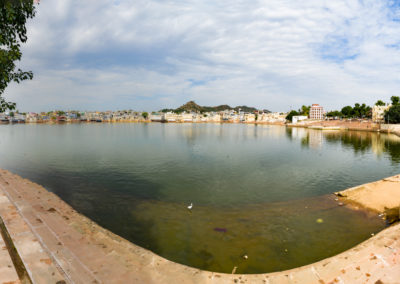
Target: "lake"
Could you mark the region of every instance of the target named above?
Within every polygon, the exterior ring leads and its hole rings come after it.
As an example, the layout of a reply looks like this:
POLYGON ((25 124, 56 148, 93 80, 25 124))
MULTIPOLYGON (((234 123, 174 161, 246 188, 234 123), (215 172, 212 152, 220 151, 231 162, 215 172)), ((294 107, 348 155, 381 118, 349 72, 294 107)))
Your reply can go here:
POLYGON ((312 130, 279 126, 235 124, 173 124, 141 123, 99 124, 82 123, 51 125, 37 124, 15 125, 0 125, 0 167, 11 171, 40 184, 60 197, 78 211, 113 232, 168 259, 191 266, 207 270, 230 273, 237 266, 236 273, 257 273, 277 271, 308 264, 339 253, 354 246, 386 227, 386 223, 375 214, 339 205, 331 193, 400 173, 400 136, 366 132, 312 130), (192 211, 186 208, 193 202, 192 211))

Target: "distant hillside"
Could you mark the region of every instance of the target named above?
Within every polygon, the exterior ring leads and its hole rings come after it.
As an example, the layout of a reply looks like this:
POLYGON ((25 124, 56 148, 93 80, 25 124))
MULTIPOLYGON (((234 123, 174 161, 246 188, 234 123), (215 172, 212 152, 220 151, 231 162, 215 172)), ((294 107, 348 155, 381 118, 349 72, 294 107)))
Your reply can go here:
MULTIPOLYGON (((217 112, 227 110, 232 110, 239 111, 239 109, 243 112, 247 112, 251 113, 252 112, 257 111, 257 109, 253 107, 242 106, 238 106, 233 108, 228 105, 221 105, 212 107, 210 106, 201 106, 197 104, 193 101, 190 101, 176 109, 163 109, 162 112, 168 112, 170 111, 178 113, 186 111, 187 112, 217 112)), ((269 112, 268 110, 264 110, 264 112, 269 112)))
POLYGON ((190 111, 196 112, 200 112, 204 111, 202 106, 201 106, 197 104, 193 101, 190 101, 176 109, 176 111, 181 112, 185 111, 188 112, 192 112, 190 111))

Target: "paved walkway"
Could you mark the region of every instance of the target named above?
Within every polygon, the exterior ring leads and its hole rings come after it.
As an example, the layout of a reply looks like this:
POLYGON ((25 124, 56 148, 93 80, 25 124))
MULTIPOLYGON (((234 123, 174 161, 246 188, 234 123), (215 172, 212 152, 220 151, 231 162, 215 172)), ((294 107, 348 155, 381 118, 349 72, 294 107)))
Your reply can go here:
MULTIPOLYGON (((309 284, 338 283, 380 283, 391 284, 400 283, 400 224, 394 225, 354 248, 336 256, 310 265, 286 271, 266 274, 242 275, 214 273, 192 268, 169 261, 147 250, 137 246, 106 230, 78 213, 56 196, 39 185, 0 169, 0 215, 4 221, 19 254, 33 283, 183 283, 305 283, 309 284)), ((16 281, 9 259, 4 257, 5 264, 0 267, 11 274, 0 274, 0 283, 6 283, 10 277, 16 281)))
POLYGON ((342 191, 335 193, 338 195, 346 198, 346 200, 351 201, 362 206, 363 207, 380 213, 384 213, 388 210, 399 210, 400 204, 400 174, 395 176, 389 177, 378 181, 366 184, 361 185, 342 191))
MULTIPOLYGON (((8 195, 8 191, 0 189, 0 215, 3 221, 15 247, 29 275, 30 280, 34 283, 57 283, 61 284, 64 279, 59 270, 53 262, 51 257, 47 251, 42 246, 37 235, 33 232, 24 219, 24 216, 19 211, 23 207, 14 205, 8 195)), ((11 281, 6 280, 10 277, 14 278, 15 283, 19 283, 15 277, 16 271, 13 264, 11 269, 10 265, 11 257, 7 263, 8 271, 7 275, 3 280, 3 274, 0 272, 0 283, 6 283, 11 281), (14 275, 10 274, 10 270, 15 271, 14 275)), ((9 186, 8 181, 1 178, 1 189, 5 186, 9 186)), ((10 257, 8 250, 4 249, 2 252, 10 257)), ((21 279, 21 282, 26 283, 30 283, 25 279, 21 279)), ((0 269, 6 268, 3 265, 0 269)))
POLYGON ((16 271, 13 263, 10 256, 5 243, 1 235, 0 236, 0 283, 20 283, 19 278, 16 271))

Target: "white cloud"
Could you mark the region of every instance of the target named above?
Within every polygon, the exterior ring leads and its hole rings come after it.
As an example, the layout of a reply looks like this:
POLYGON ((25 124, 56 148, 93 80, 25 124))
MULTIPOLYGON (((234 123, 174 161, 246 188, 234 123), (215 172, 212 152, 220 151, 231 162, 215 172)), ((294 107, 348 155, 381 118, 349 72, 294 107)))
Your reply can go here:
POLYGON ((95 108, 105 109, 126 106, 137 109, 154 109, 176 106, 194 98, 199 104, 246 104, 273 110, 284 110, 304 104, 319 103, 331 109, 358 102, 374 103, 378 99, 387 99, 396 93, 400 86, 399 75, 400 22, 392 20, 399 14, 396 7, 389 7, 386 1, 373 0, 365 1, 346 0, 334 1, 285 1, 279 0, 239 1, 159 1, 60 0, 56 1, 41 1, 37 16, 29 25, 29 41, 25 47, 22 65, 34 71, 36 76, 33 82, 10 86, 6 95, 17 102, 21 108, 38 110, 56 107, 95 108))

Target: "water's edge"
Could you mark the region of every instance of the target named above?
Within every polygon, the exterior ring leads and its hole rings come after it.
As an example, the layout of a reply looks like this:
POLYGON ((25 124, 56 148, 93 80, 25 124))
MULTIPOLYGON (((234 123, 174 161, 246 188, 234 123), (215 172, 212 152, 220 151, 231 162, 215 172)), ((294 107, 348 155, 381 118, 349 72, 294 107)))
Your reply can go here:
MULTIPOLYGON (((55 262, 68 274, 69 266, 59 251, 71 251, 90 270, 103 280, 101 269, 109 263, 110 267, 106 272, 110 277, 123 274, 130 279, 136 279, 138 283, 165 283, 181 281, 185 283, 212 283, 213 279, 228 283, 236 283, 247 280, 249 281, 280 280, 286 279, 306 281, 308 279, 307 283, 319 283, 328 282, 338 279, 350 279, 360 271, 369 271, 356 280, 368 279, 376 281, 380 280, 391 279, 386 277, 396 277, 395 272, 400 273, 396 264, 391 261, 400 257, 394 252, 400 248, 400 240, 396 239, 400 232, 400 224, 393 224, 376 235, 353 248, 330 258, 311 264, 297 268, 280 272, 261 274, 246 274, 242 275, 218 273, 197 269, 173 262, 161 257, 146 249, 136 245, 102 227, 76 211, 57 196, 39 185, 2 169, 0 177, 0 189, 4 191, 12 202, 23 216, 43 247, 47 249, 55 262), (62 250, 58 247, 54 248, 40 235, 43 224, 49 227, 61 241, 62 250), (75 236, 80 243, 63 241, 66 235, 75 236), (91 251, 98 251, 99 257, 88 257, 89 247, 91 251), (377 255, 387 264, 381 268, 381 263, 371 256, 377 255), (39 219, 40 215, 40 225, 34 223, 39 219), (353 272, 344 272, 354 268, 353 272), (57 249, 57 254, 53 250, 57 249)), ((383 179, 381 184, 388 179, 383 179)))

